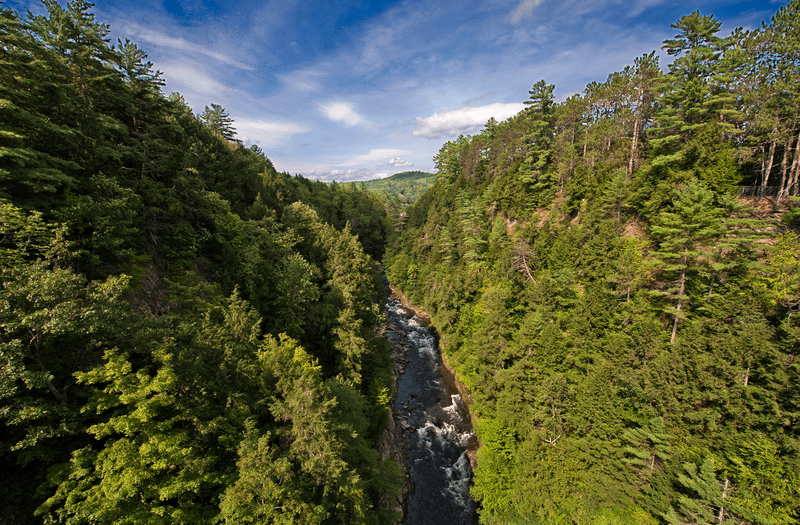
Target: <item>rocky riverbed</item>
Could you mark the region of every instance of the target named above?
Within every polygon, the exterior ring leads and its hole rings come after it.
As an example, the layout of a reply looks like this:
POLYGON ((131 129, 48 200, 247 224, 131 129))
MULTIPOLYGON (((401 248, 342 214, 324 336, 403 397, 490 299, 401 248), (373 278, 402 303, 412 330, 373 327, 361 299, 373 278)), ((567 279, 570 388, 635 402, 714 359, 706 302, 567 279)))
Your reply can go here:
POLYGON ((377 446, 384 458, 392 458, 402 465, 406 474, 402 493, 394 503, 395 509, 404 511, 403 523, 409 525, 438 524, 472 524, 475 519, 475 506, 469 495, 471 471, 467 450, 475 441, 470 422, 469 413, 453 383, 451 375, 444 370, 433 333, 425 326, 425 322, 403 307, 397 297, 387 299, 385 334, 391 344, 392 358, 395 364, 393 375, 395 397, 391 407, 390 422, 377 446))

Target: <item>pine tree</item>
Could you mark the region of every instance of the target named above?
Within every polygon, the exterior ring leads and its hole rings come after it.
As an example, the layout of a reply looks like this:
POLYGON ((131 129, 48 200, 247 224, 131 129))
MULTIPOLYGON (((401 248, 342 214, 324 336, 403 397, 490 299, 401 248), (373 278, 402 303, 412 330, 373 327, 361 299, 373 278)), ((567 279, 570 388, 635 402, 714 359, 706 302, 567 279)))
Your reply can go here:
POLYGON ((679 497, 678 511, 671 507, 664 517, 670 525, 706 524, 710 525, 715 524, 722 525, 729 522, 727 518, 734 518, 741 517, 743 513, 750 518, 747 512, 729 498, 733 488, 728 477, 721 481, 716 475, 717 470, 713 459, 705 458, 700 467, 699 472, 695 463, 684 463, 685 474, 678 475, 679 484, 689 493, 679 497))
MULTIPOLYGON (((679 57, 670 65, 670 73, 662 78, 662 94, 658 101, 658 109, 655 119, 655 125, 648 130, 651 135, 650 143, 654 151, 653 166, 693 172, 703 182, 706 178, 702 165, 707 159, 722 156, 722 162, 729 157, 731 153, 702 150, 703 141, 712 148, 723 143, 720 138, 739 132, 735 124, 742 114, 731 107, 732 96, 727 86, 731 81, 727 69, 733 68, 733 63, 723 61, 724 53, 731 44, 730 40, 716 37, 721 23, 712 16, 703 16, 696 11, 670 26, 681 31, 675 38, 663 42, 668 54, 679 57)), ((737 182, 736 174, 725 173, 721 180, 733 179, 737 182)))
POLYGON ((18 205, 47 209, 58 191, 70 187, 75 180, 69 173, 74 173, 78 165, 59 156, 54 150, 53 145, 63 143, 72 144, 73 133, 53 122, 46 106, 51 103, 56 81, 53 74, 46 66, 48 52, 13 11, 3 6, 0 10, 0 40, 3 44, 0 48, 0 146, 4 150, 0 160, 0 197, 13 199, 18 205))
POLYGON ((524 102, 527 106, 524 112, 527 130, 523 140, 526 145, 525 157, 520 168, 520 176, 523 182, 532 186, 533 191, 538 192, 548 189, 548 181, 542 178, 545 168, 549 162, 553 144, 554 96, 553 98, 554 85, 548 85, 543 79, 532 86, 530 93, 530 99, 524 102))
POLYGON ((721 235, 722 229, 720 222, 722 215, 721 211, 713 205, 713 194, 701 186, 697 181, 693 181, 679 192, 671 210, 662 212, 651 228, 652 235, 661 242, 656 255, 660 260, 664 271, 674 278, 666 292, 652 292, 656 295, 670 298, 676 305, 666 310, 674 319, 671 333, 670 342, 674 344, 679 322, 687 318, 686 306, 689 298, 686 293, 689 270, 698 264, 700 258, 706 255, 711 241, 721 235))
POLYGON ((212 103, 210 108, 206 106, 203 113, 199 117, 203 122, 222 137, 231 142, 239 142, 236 138, 236 131, 233 127, 233 121, 221 105, 212 103))
POLYGON ((653 418, 640 427, 626 429, 622 436, 623 441, 627 443, 625 450, 629 455, 624 461, 632 468, 639 472, 640 477, 645 478, 653 475, 657 466, 667 461, 671 456, 670 436, 664 430, 664 423, 663 418, 653 418), (659 464, 655 463, 658 459, 659 464))

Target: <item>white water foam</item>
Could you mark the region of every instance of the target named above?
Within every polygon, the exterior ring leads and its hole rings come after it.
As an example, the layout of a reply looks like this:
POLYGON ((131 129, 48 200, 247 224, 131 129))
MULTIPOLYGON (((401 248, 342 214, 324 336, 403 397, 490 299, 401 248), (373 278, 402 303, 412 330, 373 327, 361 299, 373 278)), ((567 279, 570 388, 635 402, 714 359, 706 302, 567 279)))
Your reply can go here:
POLYGON ((461 415, 461 411, 463 407, 463 402, 459 394, 452 394, 451 397, 451 405, 443 408, 444 412, 448 414, 451 420, 455 424, 460 424, 464 422, 461 415))
POLYGON ((470 503, 469 496, 470 468, 469 461, 465 450, 456 462, 452 467, 445 467, 444 469, 448 483, 446 490, 462 508, 467 509, 470 503))
MULTIPOLYGON (((447 483, 446 491, 463 509, 468 509, 470 504, 469 488, 470 478, 470 465, 466 449, 459 457, 453 465, 441 467, 444 472, 447 483)), ((449 423, 438 426, 430 421, 416 430, 419 440, 419 444, 432 453, 433 440, 437 440, 439 447, 448 443, 458 443, 465 447, 473 432, 458 432, 455 426, 449 423)))

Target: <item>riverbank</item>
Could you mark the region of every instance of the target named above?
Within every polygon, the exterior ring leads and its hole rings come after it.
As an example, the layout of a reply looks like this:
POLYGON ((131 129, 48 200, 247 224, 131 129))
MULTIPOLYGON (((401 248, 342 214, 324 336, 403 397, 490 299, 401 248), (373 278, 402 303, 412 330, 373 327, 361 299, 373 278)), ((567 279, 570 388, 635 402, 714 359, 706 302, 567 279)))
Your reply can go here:
POLYGON ((397 395, 400 376, 404 373, 408 362, 406 355, 411 343, 405 338, 402 329, 390 319, 386 314, 381 335, 386 336, 390 344, 391 359, 393 363, 392 372, 392 394, 389 405, 389 422, 377 444, 377 448, 383 460, 390 459, 395 461, 403 470, 403 482, 401 491, 393 502, 388 502, 393 510, 400 513, 400 517, 395 523, 400 524, 405 516, 405 505, 411 485, 405 461, 405 452, 402 442, 402 431, 393 409, 397 395))

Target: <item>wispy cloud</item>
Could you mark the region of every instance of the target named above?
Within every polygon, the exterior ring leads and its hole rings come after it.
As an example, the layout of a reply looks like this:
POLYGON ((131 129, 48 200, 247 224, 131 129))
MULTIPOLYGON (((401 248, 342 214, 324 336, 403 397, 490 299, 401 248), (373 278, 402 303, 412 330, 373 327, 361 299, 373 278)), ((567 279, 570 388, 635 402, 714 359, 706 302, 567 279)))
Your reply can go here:
POLYGON ((230 89, 199 65, 188 61, 176 61, 161 64, 164 70, 164 76, 167 81, 167 87, 171 90, 177 89, 183 92, 188 91, 195 92, 206 95, 215 95, 219 96, 230 89))
POLYGON ((474 107, 476 103, 485 98, 493 94, 492 92, 488 92, 479 96, 466 101, 464 104, 465 107, 474 107))
POLYGON ((157 46, 165 47, 173 50, 193 53, 212 58, 222 63, 242 69, 251 71, 255 69, 253 66, 246 64, 227 55, 188 41, 183 38, 178 38, 162 34, 135 24, 128 24, 125 28, 127 32, 133 35, 137 41, 142 41, 157 46))
POLYGON ((534 9, 540 5, 545 0, 523 0, 518 7, 507 16, 506 21, 507 22, 514 25, 520 24, 523 20, 531 15, 534 9))
POLYGON ((256 120, 236 118, 234 124, 239 138, 246 143, 256 143, 263 147, 273 147, 284 142, 293 135, 303 133, 310 131, 308 127, 299 123, 262 120, 256 120))
POLYGON ((665 2, 665 0, 636 0, 638 1, 632 2, 631 9, 627 16, 629 17, 633 17, 637 16, 646 11, 652 8, 665 2))
POLYGON ((321 105, 322 112, 331 120, 342 122, 348 126, 354 126, 360 124, 367 124, 367 121, 353 109, 353 103, 336 102, 325 105, 321 105))
POLYGON ((416 124, 412 135, 425 137, 431 139, 462 134, 470 134, 479 131, 492 116, 497 120, 502 121, 520 112, 525 106, 521 103, 512 103, 506 104, 496 103, 490 105, 466 108, 434 114, 428 117, 416 117, 416 124))
POLYGON ((398 160, 400 157, 412 154, 412 151, 407 150, 384 148, 380 148, 376 149, 372 149, 366 154, 356 156, 340 164, 342 166, 351 166, 379 161, 384 161, 386 164, 379 164, 379 166, 389 166, 391 161, 398 160))
POLYGON ((290 91, 314 92, 322 90, 322 81, 326 74, 323 70, 316 68, 309 68, 292 71, 278 76, 290 91))
POLYGON ((357 68, 363 72, 372 69, 380 68, 389 56, 397 53, 398 49, 394 42, 395 31, 392 27, 380 26, 374 28, 369 32, 364 40, 365 44, 362 53, 361 62, 357 68))
POLYGON ((326 181, 351 182, 377 179, 386 177, 390 173, 382 172, 376 172, 368 168, 338 169, 331 168, 330 166, 316 166, 315 169, 298 169, 290 170, 291 173, 299 173, 308 178, 317 180, 326 181))
POLYGON ((413 166, 413 163, 409 162, 410 161, 403 160, 399 157, 395 157, 388 161, 383 163, 377 164, 377 167, 406 167, 413 166))
POLYGON ((368 180, 378 178, 374 172, 369 169, 364 168, 360 169, 346 169, 348 170, 337 169, 331 170, 322 180, 336 180, 342 182, 356 181, 363 180, 368 180))

